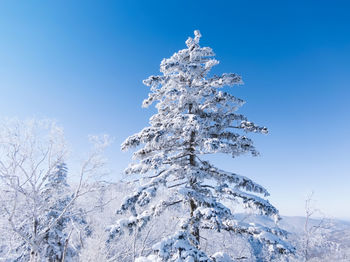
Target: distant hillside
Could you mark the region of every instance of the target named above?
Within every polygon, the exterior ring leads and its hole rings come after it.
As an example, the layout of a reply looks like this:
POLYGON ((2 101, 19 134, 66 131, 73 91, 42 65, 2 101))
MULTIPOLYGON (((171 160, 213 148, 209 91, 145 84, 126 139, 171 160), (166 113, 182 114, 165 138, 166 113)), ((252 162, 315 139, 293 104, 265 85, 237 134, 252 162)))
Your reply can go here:
MULTIPOLYGON (((297 249, 298 256, 295 257, 295 261, 300 261, 305 254, 306 240, 308 237, 308 254, 310 257, 308 261, 313 262, 328 262, 332 261, 341 262, 350 262, 350 221, 348 221, 337 219, 309 219, 308 229, 311 229, 309 235, 305 234, 305 224, 306 220, 305 217, 301 217, 297 216, 293 217, 289 216, 283 216, 281 221, 279 221, 279 226, 290 233, 288 239, 297 249)), ((248 223, 257 223, 269 226, 273 226, 274 222, 272 219, 255 215, 240 214, 236 216, 240 219, 248 223)))

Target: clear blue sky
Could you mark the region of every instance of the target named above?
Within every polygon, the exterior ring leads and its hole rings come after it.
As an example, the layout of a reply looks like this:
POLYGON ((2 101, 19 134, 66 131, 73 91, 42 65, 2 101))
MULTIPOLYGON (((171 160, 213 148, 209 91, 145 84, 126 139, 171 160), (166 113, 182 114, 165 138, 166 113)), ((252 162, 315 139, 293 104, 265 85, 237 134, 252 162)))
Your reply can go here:
POLYGON ((84 144, 87 134, 108 133, 117 138, 109 153, 117 178, 130 159, 130 154, 119 152, 119 145, 128 136, 145 127, 154 109, 141 109, 141 103, 149 91, 141 82, 150 75, 158 73, 161 59, 170 56, 176 51, 185 47, 184 41, 198 28, 203 34, 202 44, 212 47, 221 63, 215 68, 215 73, 234 72, 242 75, 246 85, 232 89, 233 94, 248 101, 241 112, 247 114, 250 119, 269 128, 271 132, 266 136, 253 136, 262 155, 258 158, 246 157, 234 159, 224 156, 214 157, 215 162, 223 168, 251 177, 268 188, 271 193, 270 199, 285 215, 302 215, 306 195, 314 190, 317 206, 328 215, 350 219, 350 122, 349 116, 350 90, 350 6, 348 1, 151 1, 24 1, 1 0, 0 5, 0 116, 35 117, 55 118, 65 128, 67 136, 73 146, 78 147, 84 144))

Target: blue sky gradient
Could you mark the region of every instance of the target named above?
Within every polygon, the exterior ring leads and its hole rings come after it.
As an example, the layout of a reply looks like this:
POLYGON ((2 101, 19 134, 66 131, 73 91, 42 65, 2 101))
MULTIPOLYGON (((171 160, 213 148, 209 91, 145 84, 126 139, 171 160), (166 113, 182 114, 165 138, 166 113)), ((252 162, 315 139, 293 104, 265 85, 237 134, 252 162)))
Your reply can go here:
POLYGON ((120 177, 121 170, 129 163, 130 153, 121 153, 118 146, 128 136, 145 127, 155 109, 142 109, 141 104, 148 92, 147 87, 142 85, 142 80, 153 74, 158 74, 161 59, 185 47, 184 43, 188 36, 192 36, 195 29, 199 29, 203 35, 201 45, 213 47, 220 62, 213 73, 235 72, 242 75, 245 85, 231 89, 231 93, 248 101, 241 111, 253 121, 269 127, 270 135, 252 135, 261 154, 258 158, 244 157, 234 159, 220 155, 213 158, 214 162, 224 168, 252 178, 269 189, 271 193, 270 200, 286 215, 303 215, 305 196, 314 190, 317 207, 330 216, 350 219, 350 166, 349 155, 350 50, 350 5, 348 1, 214 1, 114 1, 15 1, 5 0, 0 2, 0 117, 34 117, 55 118, 65 128, 67 136, 73 147, 82 147, 88 134, 108 133, 116 138, 108 154, 116 176, 120 177))

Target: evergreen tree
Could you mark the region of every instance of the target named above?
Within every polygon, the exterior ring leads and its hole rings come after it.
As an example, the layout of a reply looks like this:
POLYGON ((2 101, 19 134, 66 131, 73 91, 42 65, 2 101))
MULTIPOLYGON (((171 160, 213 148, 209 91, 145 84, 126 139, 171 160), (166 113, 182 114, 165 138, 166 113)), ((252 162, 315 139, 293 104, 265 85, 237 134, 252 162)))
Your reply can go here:
MULTIPOLYGON (((65 163, 59 163, 57 166, 55 171, 49 176, 48 181, 44 188, 42 196, 48 207, 48 211, 42 219, 42 224, 49 223, 58 217, 71 200, 72 197, 71 190, 67 182, 67 168, 65 163)), ((68 211, 64 216, 59 219, 56 224, 45 236, 45 257, 51 262, 62 261, 63 255, 65 252, 72 253, 72 249, 68 249, 69 233, 67 229, 70 222, 70 212, 68 211)))
MULTIPOLYGON (((75 229, 77 229, 85 234, 89 234, 90 229, 88 227, 85 218, 85 214, 84 209, 72 206, 63 215, 45 236, 45 244, 44 257, 50 262, 71 261, 73 257, 77 256, 81 245, 77 245, 74 249, 70 243, 72 242, 71 235, 73 231, 72 225, 75 224, 75 229)), ((59 163, 57 166, 55 171, 49 176, 48 181, 44 188, 42 196, 48 208, 48 211, 43 218, 40 224, 45 225, 50 223, 59 217, 65 208, 67 207, 74 196, 73 192, 67 181, 67 167, 65 163, 59 163)))
POLYGON ((228 207, 223 204, 225 199, 241 201, 246 208, 253 208, 261 214, 279 219, 278 210, 265 199, 269 194, 265 188, 246 177, 219 169, 203 159, 203 155, 220 153, 231 154, 233 158, 248 152, 254 156, 258 154, 251 139, 246 136, 247 132, 268 133, 267 128, 259 126, 247 120, 244 115, 236 113, 237 109, 244 104, 244 101, 220 89, 224 87, 242 84, 241 76, 232 73, 209 77, 208 74, 213 67, 219 63, 214 57, 212 49, 208 47, 200 47, 199 42, 201 36, 199 31, 195 31, 195 37, 186 41, 187 48, 179 51, 168 59, 163 59, 160 66, 161 75, 148 77, 143 83, 151 88, 150 96, 142 103, 145 108, 155 102, 158 112, 150 118, 150 126, 130 137, 122 145, 122 150, 144 146, 133 154, 136 162, 131 163, 126 170, 126 174, 141 174, 143 183, 134 193, 127 197, 118 212, 122 214, 130 210, 132 217, 120 220, 111 229, 111 239, 125 231, 141 230, 155 216, 159 215, 166 209, 175 205, 183 205, 184 210, 188 210, 187 217, 182 221, 180 230, 152 247, 155 252, 149 258, 153 261, 231 261, 227 255, 220 252, 213 254, 206 254, 200 247, 201 230, 229 231, 241 235, 246 235, 256 254, 263 247, 268 247, 269 252, 282 254, 290 252, 294 249, 282 239, 286 233, 277 227, 271 228, 255 224, 249 224, 239 221, 228 207), (152 200, 163 187, 169 192, 167 198, 160 202, 153 204, 152 200), (147 205, 151 207, 142 212, 147 205))

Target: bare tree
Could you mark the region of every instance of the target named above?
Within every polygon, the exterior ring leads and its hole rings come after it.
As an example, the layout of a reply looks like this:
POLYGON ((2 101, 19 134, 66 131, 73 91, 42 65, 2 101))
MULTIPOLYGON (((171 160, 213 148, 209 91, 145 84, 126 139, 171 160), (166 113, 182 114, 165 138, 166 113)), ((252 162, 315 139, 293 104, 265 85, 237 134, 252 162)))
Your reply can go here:
POLYGON ((302 245, 301 250, 302 256, 304 261, 309 261, 323 253, 325 254, 334 251, 337 247, 336 243, 328 240, 327 237, 332 228, 332 221, 325 216, 320 210, 315 207, 313 198, 314 192, 308 195, 305 201, 305 217, 303 237, 302 245), (313 219, 317 217, 321 217, 318 219, 313 219))
MULTIPOLYGON (((57 225, 68 213, 73 216, 73 208, 78 198, 90 191, 91 187, 86 187, 85 181, 100 171, 104 164, 101 154, 108 143, 106 137, 99 141, 94 137, 95 146, 86 160, 82 163, 77 180, 75 189, 70 192, 70 197, 68 201, 60 201, 61 205, 54 210, 47 197, 56 198, 58 194, 45 194, 49 183, 53 181, 53 177, 57 175, 57 167, 66 161, 68 152, 62 129, 50 120, 32 120, 24 121, 8 119, 0 122, 0 211, 7 221, 5 226, 10 230, 9 234, 17 235, 18 241, 14 247, 18 261, 63 261, 64 254, 59 255, 60 259, 50 260, 44 257, 44 246, 48 238, 57 225), (45 219, 51 211, 57 213, 49 220, 45 219), (18 253, 21 248, 21 254, 18 253)), ((63 243, 69 243, 69 234, 63 243)), ((58 189, 51 188, 52 192, 58 189)), ((62 250, 67 250, 64 246, 62 250)))

